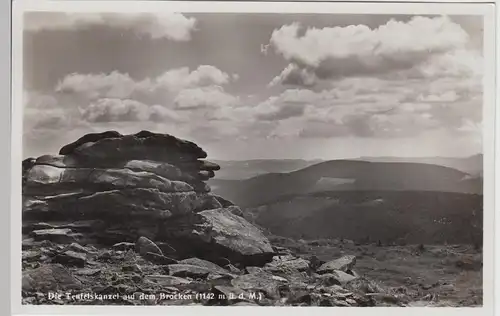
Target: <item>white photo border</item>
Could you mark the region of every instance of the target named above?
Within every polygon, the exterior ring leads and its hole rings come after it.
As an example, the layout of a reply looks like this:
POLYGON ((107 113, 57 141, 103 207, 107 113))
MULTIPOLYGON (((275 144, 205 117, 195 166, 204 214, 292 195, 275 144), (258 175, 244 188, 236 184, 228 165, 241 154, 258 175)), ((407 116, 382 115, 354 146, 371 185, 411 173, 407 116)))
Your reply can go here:
MULTIPOLYGON (((93 12, 144 12, 173 11, 187 13, 218 12, 277 13, 396 14, 463 14, 484 16, 485 29, 484 38, 484 103, 483 107, 484 129, 483 135, 484 157, 484 212, 483 307, 465 308, 403 308, 390 308, 378 307, 375 311, 388 315, 399 315, 403 312, 408 315, 494 315, 493 278, 498 279, 493 266, 494 261, 495 185, 495 117, 500 120, 500 113, 495 111, 496 97, 496 49, 497 37, 494 5, 481 3, 392 3, 381 2, 377 3, 337 2, 249 2, 153 1, 55 1, 17 0, 13 2, 12 19, 12 60, 11 113, 2 117, 7 118, 11 115, 12 130, 3 134, 12 136, 8 141, 11 149, 10 166, 11 183, 10 198, 10 262, 11 314, 76 315, 100 314, 104 315, 151 314, 165 315, 165 306, 150 306, 146 307, 128 306, 21 306, 21 178, 22 118, 23 77, 22 58, 22 14, 26 11, 93 12)), ((304 315, 312 313, 324 314, 339 313, 346 315, 373 315, 373 308, 301 307, 267 307, 273 314, 304 315)), ((187 315, 201 313, 205 315, 228 314, 250 315, 263 312, 262 307, 188 307, 168 307, 168 312, 177 315, 187 315)), ((9 128, 9 124, 1 124, 2 128, 9 128)))

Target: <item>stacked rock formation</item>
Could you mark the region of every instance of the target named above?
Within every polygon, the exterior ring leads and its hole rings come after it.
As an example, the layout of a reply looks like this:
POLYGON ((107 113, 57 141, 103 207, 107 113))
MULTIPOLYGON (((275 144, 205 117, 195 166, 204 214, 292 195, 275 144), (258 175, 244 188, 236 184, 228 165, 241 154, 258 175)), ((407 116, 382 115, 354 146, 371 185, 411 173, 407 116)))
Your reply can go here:
POLYGON ((205 181, 211 178, 220 167, 206 160, 207 153, 194 143, 165 134, 160 134, 144 131, 130 135, 122 135, 114 130, 101 133, 87 134, 76 141, 63 147, 57 155, 49 155, 23 160, 23 233, 35 239, 46 239, 59 242, 109 246, 122 242, 135 242, 141 235, 167 247, 161 250, 167 253, 174 251, 177 259, 196 257, 226 264, 230 262, 244 266, 267 263, 272 259, 273 250, 269 242, 260 230, 241 217, 241 210, 230 202, 210 193, 210 189, 205 181))

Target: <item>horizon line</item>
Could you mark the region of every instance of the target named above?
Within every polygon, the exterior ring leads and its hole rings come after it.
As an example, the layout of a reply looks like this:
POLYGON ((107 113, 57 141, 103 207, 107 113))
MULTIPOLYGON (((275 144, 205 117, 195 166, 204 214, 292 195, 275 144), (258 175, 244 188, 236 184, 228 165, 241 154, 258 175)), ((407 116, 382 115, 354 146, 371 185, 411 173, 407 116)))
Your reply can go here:
POLYGON ((476 156, 480 156, 485 155, 481 152, 479 153, 462 156, 386 156, 382 155, 378 156, 361 156, 355 157, 333 158, 272 158, 260 158, 238 159, 229 159, 213 158, 207 157, 206 159, 214 161, 214 160, 221 161, 236 161, 240 162, 247 161, 288 161, 296 160, 309 161, 317 161, 346 160, 351 160, 371 158, 387 158, 410 159, 427 159, 431 158, 454 159, 459 159, 470 158, 476 156))

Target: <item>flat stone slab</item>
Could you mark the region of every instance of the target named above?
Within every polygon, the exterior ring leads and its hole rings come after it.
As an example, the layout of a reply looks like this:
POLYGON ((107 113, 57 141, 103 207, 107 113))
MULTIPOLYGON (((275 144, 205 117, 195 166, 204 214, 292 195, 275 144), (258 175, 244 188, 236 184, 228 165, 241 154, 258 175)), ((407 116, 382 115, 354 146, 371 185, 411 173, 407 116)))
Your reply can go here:
POLYGON ((351 255, 347 255, 342 257, 338 259, 327 262, 322 265, 317 269, 317 273, 323 274, 324 273, 330 273, 336 271, 334 270, 339 270, 345 272, 352 270, 356 262, 356 256, 351 255))

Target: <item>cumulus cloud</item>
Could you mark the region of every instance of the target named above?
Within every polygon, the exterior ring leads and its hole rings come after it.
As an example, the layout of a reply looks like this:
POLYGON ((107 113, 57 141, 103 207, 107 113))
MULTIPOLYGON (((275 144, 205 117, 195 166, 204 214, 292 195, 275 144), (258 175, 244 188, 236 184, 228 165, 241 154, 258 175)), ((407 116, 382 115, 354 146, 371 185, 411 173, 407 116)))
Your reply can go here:
POLYGON ((200 87, 181 90, 174 100, 175 108, 182 110, 189 110, 203 108, 220 108, 231 107, 237 104, 239 100, 239 98, 227 93, 219 86, 210 86, 208 87, 200 87))
POLYGON ((423 76, 424 78, 447 77, 465 78, 470 77, 479 79, 483 73, 483 59, 481 55, 478 51, 461 49, 437 55, 431 57, 416 68, 411 70, 416 73, 416 76, 423 76))
MULTIPOLYGON (((196 68, 182 67, 168 70, 156 77, 134 78, 128 74, 117 72, 94 74, 70 74, 60 80, 56 88, 57 98, 64 96, 80 97, 78 117, 84 122, 96 125, 137 127, 135 126, 168 126, 180 134, 206 142, 245 137, 251 139, 288 138, 410 138, 432 131, 443 130, 462 135, 475 133, 482 119, 481 51, 472 51, 468 45, 468 34, 446 17, 436 18, 417 17, 407 22, 391 21, 375 29, 362 25, 305 30, 301 36, 301 25, 293 24, 284 26, 274 31, 271 37, 270 47, 288 61, 288 65, 268 86, 276 86, 281 84, 297 86, 301 89, 287 89, 265 99, 258 95, 236 96, 228 92, 227 85, 240 79, 239 75, 210 65, 202 65, 196 68)), ((32 106, 36 108, 51 108, 55 101, 49 97, 40 97, 32 106)), ((46 114, 41 125, 60 124, 61 113, 46 114)))
MULTIPOLYGON (((27 154, 32 155, 35 151, 38 155, 47 151, 47 144, 61 136, 64 137, 72 130, 82 127, 85 123, 74 109, 65 106, 56 97, 35 91, 24 91, 23 96, 23 149, 27 154)), ((57 148, 50 148, 55 150, 57 148)))
POLYGON ((78 13, 73 13, 37 12, 27 14, 25 20, 25 30, 31 31, 52 30, 67 30, 82 29, 94 26, 105 26, 120 29, 126 31, 132 31, 142 35, 146 35, 153 39, 168 39, 178 41, 187 41, 191 39, 191 33, 196 29, 196 19, 191 17, 189 18, 179 13, 78 13))
POLYGON ((317 121, 306 123, 298 136, 306 138, 331 138, 352 136, 362 138, 397 138, 417 136, 423 132, 443 127, 441 122, 428 113, 410 113, 400 109, 392 112, 382 113, 372 113, 358 109, 346 114, 334 117, 329 120, 317 121))
POLYGON ((153 89, 166 89, 170 91, 178 91, 185 88, 189 88, 212 85, 221 85, 228 84, 232 79, 237 80, 236 74, 231 76, 216 67, 209 65, 202 65, 192 71, 187 67, 184 67, 170 70, 155 79, 153 89))
POLYGON ((137 82, 128 75, 114 71, 108 74, 103 73, 97 74, 85 74, 73 73, 66 76, 56 85, 56 92, 71 94, 77 94, 90 99, 94 99, 102 97, 113 98, 128 98, 137 90, 147 89, 148 85, 147 81, 137 82))
POLYGON ((171 110, 158 105, 150 106, 135 100, 127 99, 122 99, 102 98, 86 106, 81 108, 81 114, 83 119, 89 122, 99 123, 118 122, 156 121, 170 122, 181 120, 180 116, 171 110))
POLYGON ((126 100, 105 98, 106 99, 100 99, 90 104, 82 110, 82 117, 91 122, 101 122, 132 121, 144 121, 149 119, 149 106, 134 100, 124 99, 126 100))
POLYGON ((482 122, 474 122, 473 120, 465 119, 464 119, 461 126, 457 129, 459 132, 467 134, 471 134, 475 136, 479 136, 478 139, 482 139, 483 130, 483 126, 482 122))
POLYGON ((303 36, 299 36, 301 26, 297 23, 286 25, 273 31, 270 42, 276 53, 283 56, 290 64, 282 73, 272 80, 271 86, 278 83, 303 86, 311 86, 321 80, 349 77, 371 76, 404 72, 403 76, 407 77, 472 76, 482 73, 481 65, 482 59, 480 53, 467 48, 470 41, 468 33, 459 25, 447 17, 428 18, 424 17, 415 17, 407 22, 392 20, 374 29, 364 25, 352 25, 344 27, 307 28, 303 36))
POLYGON ((471 134, 482 121, 482 92, 483 56, 477 45, 472 45, 468 33, 458 24, 446 17, 431 18, 415 17, 407 22, 390 21, 376 28, 370 28, 364 25, 354 25, 343 27, 310 28, 304 29, 297 23, 283 26, 272 33, 269 46, 290 64, 270 82, 269 86, 285 85, 301 87, 301 89, 287 89, 280 95, 271 97, 253 109, 253 119, 273 121, 274 126, 270 134, 274 137, 331 138, 354 136, 358 138, 400 138, 417 137, 431 131, 446 131, 460 135, 471 134))
POLYGON ((317 102, 321 97, 320 95, 309 90, 305 89, 288 89, 278 96, 274 96, 260 103, 253 109, 256 119, 268 121, 277 121, 303 115, 304 114, 309 103, 317 102))
POLYGON ((130 77, 130 75, 114 71, 107 74, 103 73, 97 74, 81 74, 75 73, 65 76, 56 86, 56 92, 79 95, 89 99, 108 98, 128 98, 144 96, 150 96, 157 93, 164 97, 164 93, 177 93, 183 89, 206 86, 228 84, 234 77, 211 65, 200 65, 198 68, 191 71, 188 67, 183 67, 169 70, 155 78, 147 78, 139 80, 130 77))
POLYGON ((263 121, 272 121, 274 125, 273 131, 269 133, 274 137, 330 138, 351 136, 360 137, 394 138, 401 137, 413 137, 430 130, 445 129, 458 132, 466 120, 477 123, 482 121, 482 101, 481 94, 473 93, 469 85, 453 86, 453 82, 440 79, 429 81, 422 79, 399 84, 393 81, 373 78, 365 81, 359 78, 346 78, 336 82, 334 88, 316 92, 306 89, 287 89, 282 94, 269 98, 252 109, 253 119, 263 121))
POLYGON ((41 129, 62 127, 66 125, 67 120, 65 120, 65 112, 58 102, 58 100, 52 96, 33 91, 23 91, 23 123, 26 130, 38 132, 41 129))
POLYGON ((144 122, 164 123, 169 122, 185 122, 191 118, 201 120, 235 119, 229 108, 239 104, 240 98, 227 93, 222 86, 239 79, 238 74, 229 74, 211 65, 201 65, 193 70, 187 67, 171 69, 156 77, 136 79, 125 73, 114 71, 110 73, 88 74, 73 73, 62 78, 55 87, 56 95, 60 98, 64 97, 71 100, 79 110, 78 114, 84 121, 93 123, 144 122))
POLYGON ((317 77, 314 72, 309 69, 305 68, 301 68, 294 64, 289 64, 282 72, 282 73, 274 78, 269 84, 269 86, 275 86, 279 84, 300 86, 307 87, 311 87, 315 85, 317 81, 317 77))
POLYGON ((273 111, 266 112, 258 114, 257 118, 261 120, 267 120, 271 121, 282 120, 294 117, 303 115, 306 109, 306 105, 302 103, 289 102, 282 105, 285 105, 273 111))

